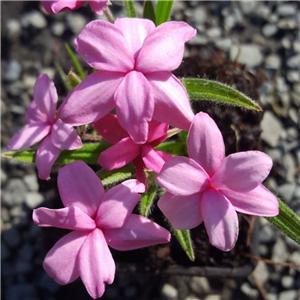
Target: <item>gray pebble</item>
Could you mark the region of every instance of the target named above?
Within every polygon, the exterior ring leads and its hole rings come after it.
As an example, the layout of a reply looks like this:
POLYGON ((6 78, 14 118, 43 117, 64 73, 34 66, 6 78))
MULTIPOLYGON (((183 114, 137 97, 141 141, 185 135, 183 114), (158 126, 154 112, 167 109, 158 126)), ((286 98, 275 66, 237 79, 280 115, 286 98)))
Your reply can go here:
POLYGON ((230 14, 226 16, 225 15, 224 23, 224 27, 228 30, 230 30, 235 27, 238 21, 235 15, 230 14))
POLYGON ((285 17, 294 15, 297 11, 297 9, 295 5, 291 4, 282 4, 284 5, 279 5, 277 8, 277 13, 281 16, 285 17))
POLYGON ((281 45, 287 50, 291 49, 292 45, 292 42, 290 38, 288 37, 284 37, 281 41, 281 45))
POLYGON ((178 293, 177 289, 171 285, 167 283, 165 283, 162 288, 162 294, 165 298, 169 300, 173 299, 177 299, 178 293))
POLYGON ((263 33, 265 37, 271 37, 277 33, 278 32, 278 28, 275 24, 271 24, 269 23, 265 25, 264 25, 262 29, 262 33, 263 33))
POLYGON ((14 179, 15 178, 8 180, 8 183, 4 189, 2 196, 4 198, 2 198, 4 202, 5 203, 10 206, 17 205, 23 203, 25 199, 25 196, 27 189, 24 183, 21 179, 18 178, 14 179))
MULTIPOLYGON (((286 262, 287 258, 288 258, 288 254, 287 247, 282 238, 278 237, 276 242, 273 248, 272 254, 272 258, 271 259, 276 262, 280 262, 281 263, 286 262)), ((277 269, 277 266, 276 267, 277 269)))
POLYGON ((260 124, 262 132, 261 136, 262 140, 272 147, 276 147, 278 145, 279 137, 280 139, 280 134, 282 130, 282 126, 281 122, 272 112, 266 111, 260 124))
POLYGON ((6 81, 12 82, 18 80, 20 77, 22 69, 20 64, 17 60, 13 59, 9 61, 8 62, 6 68, 6 69, 3 75, 3 79, 6 81))
POLYGON ((286 173, 286 177, 285 177, 287 181, 291 182, 295 182, 295 178, 296 164, 295 160, 292 154, 288 153, 283 157, 283 165, 285 169, 286 173))
POLYGON ((253 298, 257 298, 259 294, 259 293, 256 289, 252 288, 248 282, 244 282, 241 286, 241 290, 243 293, 249 297, 253 298))
POLYGON ((287 289, 291 288, 292 286, 293 288, 294 282, 294 278, 291 276, 283 276, 281 282, 282 286, 287 289))
POLYGON ((215 41, 215 45, 216 44, 218 48, 223 49, 225 51, 229 51, 232 46, 232 42, 231 38, 220 38, 215 41))
POLYGON ((276 89, 277 89, 279 93, 288 92, 290 90, 286 82, 285 78, 281 77, 283 76, 278 76, 276 80, 276 89))
MULTIPOLYGON (((193 10, 193 18, 197 24, 202 24, 206 22, 207 18, 207 12, 205 8, 201 7, 197 7, 197 8, 193 10)), ((176 2, 180 3, 177 1, 175 1, 176 4, 176 2)))
POLYGON ((300 262, 300 251, 298 250, 294 251, 289 257, 289 261, 292 263, 299 264, 300 262))
POLYGON ((217 294, 213 294, 205 296, 204 300, 221 300, 221 295, 217 294))
POLYGON ((275 240, 276 236, 275 235, 274 229, 272 228, 270 224, 269 225, 268 223, 264 225, 259 232, 259 238, 260 242, 265 243, 271 242, 275 240))
POLYGON ((245 64, 250 67, 256 67, 260 65, 263 61, 263 55, 261 51, 261 47, 255 44, 246 44, 238 46, 234 46, 231 48, 230 55, 230 59, 233 60, 237 59, 239 63, 245 64))
POLYGON ((295 55, 288 59, 287 62, 287 66, 290 68, 299 68, 300 64, 300 54, 296 55, 295 55))
POLYGON ((286 130, 287 134, 288 141, 291 142, 298 140, 299 132, 299 130, 298 129, 294 127, 291 127, 286 130))
POLYGON ((288 291, 284 291, 279 294, 279 296, 278 300, 295 300, 299 299, 298 296, 297 290, 286 290, 288 291))
POLYGON ((276 294, 271 293, 267 293, 267 297, 269 297, 266 299, 271 300, 278 300, 278 295, 276 294))
MULTIPOLYGON (((21 96, 25 90, 26 89, 23 82, 21 81, 17 81, 10 83, 7 87, 7 92, 9 95, 14 97, 21 96)), ((13 106, 18 106, 24 111, 25 111, 25 107, 21 107, 20 105, 10 105, 13 106)), ((12 108, 11 109, 12 111, 12 108)))
POLYGON ((295 108, 291 108, 289 111, 289 116, 292 121, 296 124, 298 125, 300 120, 300 116, 296 109, 295 108))
POLYGON ((208 44, 209 40, 208 42, 208 38, 202 35, 196 35, 195 38, 194 38, 187 43, 190 45, 204 45, 208 44))
POLYGON ((29 192, 27 193, 26 194, 25 201, 28 207, 32 209, 33 209, 39 206, 43 203, 44 199, 43 195, 39 194, 41 193, 33 192, 29 192))
POLYGON ((30 191, 38 192, 37 191, 39 190, 39 186, 37 177, 38 176, 35 173, 31 174, 25 175, 23 179, 27 186, 30 191))
POLYGON ((293 48, 294 52, 299 53, 300 53, 300 40, 295 40, 293 43, 293 48))
POLYGON ((265 60, 265 64, 266 68, 272 69, 276 69, 280 68, 281 64, 281 60, 280 56, 279 56, 275 54, 270 54, 272 55, 267 56, 265 60))
POLYGON ((287 73, 287 77, 288 81, 294 83, 294 82, 296 83, 300 83, 300 75, 299 71, 289 70, 287 73))
POLYGON ((183 300, 201 300, 201 299, 193 295, 190 295, 188 296, 183 300))
POLYGON ((38 29, 42 29, 47 27, 47 21, 43 14, 38 11, 31 11, 23 15, 21 22, 22 26, 26 28, 30 26, 31 26, 38 29))
POLYGON ((255 275, 256 277, 262 285, 263 285, 267 282, 269 278, 269 274, 267 266, 264 262, 260 261, 259 261, 255 269, 255 275))
POLYGON ((15 207, 14 205, 10 211, 10 212, 11 217, 15 217, 13 218, 19 217, 24 218, 26 217, 26 213, 23 209, 21 205, 15 205, 15 207))
POLYGON ((63 22, 56 22, 51 26, 51 30, 54 35, 59 37, 62 36, 65 30, 65 26, 63 22))
POLYGON ((21 25, 19 21, 15 19, 11 19, 7 21, 6 27, 6 31, 8 36, 11 40, 15 40, 18 39, 21 32, 21 25))
POLYGON ((189 283, 191 289, 194 293, 198 294, 205 294, 209 293, 211 289, 209 283, 208 279, 204 277, 198 277, 194 276, 196 277, 192 277, 189 283))
POLYGON ((9 247, 13 248, 19 246, 22 241, 22 240, 21 236, 19 232, 15 227, 12 227, 8 230, 7 230, 2 234, 3 240, 9 247))
POLYGON ((253 1, 240 1, 239 4, 243 13, 246 15, 252 14, 256 9, 258 4, 253 1))
POLYGON ((211 39, 215 39, 220 37, 222 33, 222 30, 218 27, 211 27, 213 28, 209 28, 206 32, 207 36, 211 39))
POLYGON ((283 184, 278 187, 278 191, 281 196, 286 202, 290 202, 293 198, 294 193, 295 189, 295 184, 291 183, 287 183, 283 184))
POLYGON ((297 28, 297 24, 295 20, 293 19, 286 18, 284 19, 279 20, 278 25, 279 28, 285 30, 293 30, 297 28))
POLYGON ((73 14, 68 14, 66 17, 67 24, 74 34, 79 34, 83 28, 86 24, 86 19, 81 14, 77 13, 71 13, 73 14))

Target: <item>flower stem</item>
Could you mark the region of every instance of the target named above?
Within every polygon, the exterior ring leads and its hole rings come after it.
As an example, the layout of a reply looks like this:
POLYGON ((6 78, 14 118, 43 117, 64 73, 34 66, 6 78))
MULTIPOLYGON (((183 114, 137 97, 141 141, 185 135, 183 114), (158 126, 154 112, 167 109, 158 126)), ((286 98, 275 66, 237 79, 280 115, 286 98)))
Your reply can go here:
POLYGON ((113 16, 109 8, 108 7, 105 11, 104 9, 104 13, 107 19, 110 23, 114 24, 115 21, 113 16))

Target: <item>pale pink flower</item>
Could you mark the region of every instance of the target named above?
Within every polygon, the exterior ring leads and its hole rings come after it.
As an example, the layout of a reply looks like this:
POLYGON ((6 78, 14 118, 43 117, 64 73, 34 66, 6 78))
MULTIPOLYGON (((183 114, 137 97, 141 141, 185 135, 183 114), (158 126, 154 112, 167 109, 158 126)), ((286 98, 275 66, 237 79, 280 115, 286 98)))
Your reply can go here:
POLYGON ((65 208, 57 209, 40 208, 33 211, 33 219, 36 224, 43 227, 53 226, 60 228, 74 230, 58 241, 48 253, 43 264, 45 271, 58 283, 64 285, 72 282, 80 277, 91 297, 96 298, 101 297, 105 290, 105 284, 113 283, 115 272, 115 264, 108 246, 121 251, 131 250, 156 244, 170 242, 170 232, 148 219, 139 215, 131 214, 134 208, 140 200, 141 196, 145 189, 144 185, 136 180, 128 180, 119 185, 114 187, 105 193, 102 183, 93 170, 81 161, 77 161, 61 169, 58 176, 58 186, 61 198, 65 208))
POLYGON ((34 99, 28 108, 25 115, 27 123, 10 141, 7 146, 7 150, 20 150, 31 146, 43 140, 36 153, 36 163, 40 179, 49 179, 51 169, 55 161, 63 149, 70 150, 81 148, 82 144, 81 140, 72 126, 66 124, 61 120, 56 118, 56 107, 58 98, 56 89, 54 84, 45 73, 37 78, 34 88, 34 99))
POLYGON ((124 166, 130 162, 132 162, 136 169, 136 177, 140 182, 147 183, 146 181, 144 169, 147 168, 157 173, 159 173, 162 167, 167 160, 172 157, 172 155, 153 149, 167 138, 168 125, 157 121, 153 119, 153 120, 149 122, 149 128, 147 140, 144 144, 136 144, 124 129, 119 124, 117 116, 112 114, 109 114, 101 119, 93 123, 93 126, 98 133, 103 136, 105 140, 114 144, 115 144, 100 154, 98 161, 101 166, 108 170, 118 169, 124 166))
POLYGON ((224 251, 229 251, 234 247, 238 234, 238 220, 236 211, 247 214, 262 216, 274 216, 278 214, 278 202, 275 196, 260 183, 268 176, 272 166, 272 161, 270 157, 260 151, 249 151, 232 154, 225 158, 225 149, 222 135, 214 121, 205 113, 199 113, 194 118, 188 136, 188 151, 190 158, 184 157, 173 157, 167 161, 157 178, 157 182, 167 191, 158 202, 159 207, 176 229, 190 229, 196 227, 203 221, 211 243, 216 247, 224 251))
POLYGON ((195 36, 197 31, 184 22, 168 22, 156 27, 152 21, 146 19, 130 18, 122 18, 116 20, 115 24, 99 20, 88 23, 75 41, 75 46, 77 51, 89 65, 99 71, 88 76, 67 98, 60 111, 60 117, 70 125, 79 125, 93 122, 103 117, 116 107, 116 111, 120 124, 129 134, 136 143, 145 143, 148 135, 148 122, 153 118, 159 121, 188 131, 193 115, 187 93, 179 80, 169 72, 178 67, 182 61, 185 42, 189 40, 195 36))
POLYGON ((46 1, 41 1, 42 4, 45 9, 48 13, 51 13, 56 14, 62 11, 76 10, 87 2, 88 2, 94 12, 100 15, 102 15, 104 10, 106 10, 109 1, 107 0, 101 0, 81 1, 66 1, 62 0, 50 1, 44 0, 46 1))

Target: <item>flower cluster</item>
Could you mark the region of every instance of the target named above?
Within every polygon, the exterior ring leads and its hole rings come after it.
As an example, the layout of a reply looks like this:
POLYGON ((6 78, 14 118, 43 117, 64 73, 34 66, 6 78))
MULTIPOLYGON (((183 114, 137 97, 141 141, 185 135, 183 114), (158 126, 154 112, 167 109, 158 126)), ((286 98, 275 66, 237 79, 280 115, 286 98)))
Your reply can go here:
MULTIPOLYGON (((58 209, 39 208, 33 212, 33 221, 40 226, 51 226, 73 230, 54 245, 45 258, 44 267, 48 274, 60 284, 67 284, 80 277, 93 298, 101 297, 104 292, 106 283, 110 285, 114 281, 115 264, 108 246, 121 251, 135 249, 169 241, 171 236, 168 231, 147 218, 132 213, 147 185, 144 168, 158 174, 156 182, 167 191, 158 202, 159 208, 176 229, 191 229, 204 222, 211 244, 227 252, 235 245, 238 234, 238 220, 236 211, 261 216, 275 216, 278 212, 278 203, 275 197, 261 184, 270 171, 273 162, 266 154, 256 151, 236 153, 225 158, 225 149, 222 135, 214 121, 205 113, 194 114, 185 88, 171 72, 179 66, 183 58, 184 44, 195 36, 196 30, 183 22, 168 22, 156 27, 151 20, 122 18, 113 24, 100 20, 94 21, 86 25, 75 41, 75 49, 89 65, 98 71, 92 73, 70 92, 56 114, 57 95, 54 85, 46 75, 42 75, 37 79, 34 91, 34 99, 26 113, 27 124, 15 135, 7 146, 9 150, 23 149, 43 140, 37 151, 36 161, 40 179, 48 179, 52 165, 58 157, 62 149, 72 150, 82 147, 81 141, 73 127, 92 123, 93 128, 106 140, 114 145, 101 153, 98 161, 101 166, 109 170, 119 169, 132 161, 136 169, 136 179, 125 181, 105 192, 102 183, 92 169, 79 160, 60 169, 58 177, 58 187, 64 208, 58 209), (187 142, 189 157, 175 157, 154 148, 168 138, 169 125, 189 132, 187 142), (110 113, 115 109, 115 114, 110 113)), ((51 13, 75 9, 84 4, 84 1, 42 1, 46 10, 51 13)), ((101 14, 109 1, 88 1, 94 11, 101 14)))

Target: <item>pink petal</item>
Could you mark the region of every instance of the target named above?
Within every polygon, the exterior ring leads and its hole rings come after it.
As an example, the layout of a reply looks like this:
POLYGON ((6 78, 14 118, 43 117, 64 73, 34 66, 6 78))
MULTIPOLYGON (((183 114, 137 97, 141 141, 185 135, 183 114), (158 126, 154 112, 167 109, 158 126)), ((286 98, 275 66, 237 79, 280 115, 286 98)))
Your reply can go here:
POLYGON ((84 1, 58 1, 60 0, 54 1, 49 1, 45 0, 47 1, 41 1, 42 4, 45 9, 48 13, 52 13, 56 14, 62 11, 74 10, 78 8, 84 4, 86 2, 84 1))
POLYGON ((27 109, 25 115, 26 121, 28 124, 32 124, 41 123, 48 124, 48 120, 47 115, 43 113, 38 109, 36 104, 33 100, 27 109))
POLYGON ((77 149, 82 147, 83 145, 80 138, 73 127, 64 123, 59 119, 58 119, 54 125, 53 124, 51 135, 53 144, 58 148, 62 149, 71 150, 77 149))
POLYGON ((189 158, 185 157, 172 157, 165 163, 162 169, 157 178, 157 183, 169 192, 175 195, 188 196, 205 190, 209 186, 209 182, 207 173, 196 162, 189 158))
POLYGON ((220 166, 225 156, 225 150, 223 138, 221 133, 215 122, 213 120, 208 114, 200 112, 195 116, 189 131, 187 142, 189 156, 201 165, 211 177, 220 166))
POLYGON ((194 115, 191 108, 188 96, 186 91, 181 83, 175 76, 168 72, 161 72, 159 73, 147 74, 147 78, 152 86, 152 92, 154 97, 155 105, 153 116, 156 120, 184 130, 189 130, 191 122, 192 122, 194 115))
POLYGON ((166 22, 156 28, 147 36, 137 58, 136 65, 136 70, 146 73, 175 70, 182 63, 185 42, 193 38, 196 34, 196 30, 191 27, 187 24, 183 22, 166 22))
POLYGON ((95 221, 92 219, 77 207, 71 206, 73 207, 68 207, 60 209, 39 208, 33 211, 33 221, 38 225, 42 227, 54 227, 72 230, 93 230, 96 226, 95 221))
POLYGON ((278 202, 276 197, 267 189, 263 185, 259 184, 257 187, 250 191, 246 192, 239 192, 227 190, 221 190, 220 192, 226 196, 233 206, 235 210, 245 214, 263 216, 269 217, 276 216, 279 212, 278 202))
POLYGON ((230 155, 224 159, 220 167, 211 179, 211 183, 215 188, 219 189, 239 191, 250 191, 256 187, 266 178, 270 171, 272 167, 272 161, 270 157, 264 153, 259 151, 247 151, 245 152, 235 153, 230 155))
POLYGON ((41 74, 36 81, 34 88, 34 100, 38 109, 44 114, 47 115, 48 120, 51 124, 52 123, 56 120, 56 109, 58 98, 56 89, 53 82, 51 80, 46 74, 41 74))
POLYGON ((181 230, 185 230, 194 228, 201 224, 203 220, 202 219, 200 211, 200 200, 201 194, 197 193, 189 196, 176 196, 171 194, 167 192, 162 196, 158 202, 158 206, 163 213, 170 222, 175 229, 181 230))
POLYGON ((74 206, 79 208, 89 216, 92 218, 95 218, 98 208, 101 202, 104 195, 104 189, 102 184, 100 180, 91 168, 87 165, 81 161, 76 161, 72 163, 67 165, 60 170, 58 177, 58 186, 61 198, 62 201, 65 207, 74 206))
POLYGON ((211 189, 203 193, 201 204, 201 212, 205 226, 207 232, 209 237, 210 243, 217 248, 223 251, 230 251, 234 246, 236 242, 238 235, 238 220, 237 215, 233 207, 225 196, 223 196, 220 192, 211 189))
POLYGON ((96 121, 92 124, 94 129, 107 141, 113 144, 115 144, 125 137, 128 137, 128 133, 121 126, 116 115, 114 114, 107 114, 107 115, 96 121))
POLYGON ((106 242, 104 235, 100 229, 96 228, 88 236, 81 248, 78 259, 78 263, 80 271, 80 276, 87 290, 91 297, 95 299, 101 297, 105 290, 105 283, 110 284, 114 281, 115 271, 115 264, 109 249, 106 242))
POLYGON ((43 141, 39 147, 36 154, 36 164, 38 171, 39 178, 42 179, 46 180, 50 179, 50 174, 52 167, 56 160, 59 156, 62 150, 53 145, 53 144, 51 140, 51 135, 50 133, 43 141))
POLYGON ((166 229, 162 227, 150 220, 144 217, 137 215, 132 214, 127 222, 122 228, 114 229, 106 229, 103 231, 109 246, 117 250, 124 251, 132 250, 149 246, 162 243, 166 243, 170 241, 170 233, 166 229))
POLYGON ((115 94, 116 108, 118 119, 121 125, 129 134, 135 142, 140 144, 147 142, 148 132, 148 123, 152 118, 154 107, 154 103, 152 95, 151 87, 148 81, 141 72, 132 71, 126 75, 124 79, 117 89, 115 94))
POLYGON ((107 0, 91 0, 93 1, 89 1, 89 3, 92 9, 96 14, 101 15, 103 14, 103 11, 107 9, 107 6, 109 1, 107 0))
POLYGON ((172 157, 172 155, 166 156, 167 155, 161 155, 162 152, 156 150, 147 144, 141 146, 141 155, 144 163, 146 167, 147 168, 155 172, 155 173, 159 173, 161 170, 166 161, 168 159, 172 157), (166 157, 168 158, 166 159, 165 159, 166 157))
POLYGON ((110 147, 101 153, 98 160, 99 164, 103 167, 108 170, 111 170, 120 168, 124 166, 130 162, 138 156, 140 151, 140 146, 134 143, 130 137, 128 137, 123 139, 116 144, 110 147))
POLYGON ((97 227, 109 229, 118 228, 122 227, 129 217, 135 207, 141 198, 141 195, 138 193, 143 193, 145 190, 145 186, 141 183, 136 180, 128 180, 114 187, 107 191, 100 205, 98 210, 96 220, 97 227))
POLYGON ((96 20, 87 24, 76 39, 74 43, 76 50, 90 66, 98 70, 113 72, 124 72, 126 73, 134 68, 134 59, 128 48, 127 42, 119 29, 111 23, 100 20, 96 20))
POLYGON ((72 282, 78 278, 80 274, 78 267, 77 259, 80 249, 87 237, 88 232, 79 231, 75 231, 68 234, 58 241, 48 253, 44 261, 43 266, 48 275, 54 279, 58 284, 64 285, 72 282))
POLYGON ((136 179, 140 182, 144 184, 146 188, 147 191, 148 189, 148 185, 145 172, 145 170, 144 172, 145 166, 142 159, 140 155, 136 157, 132 162, 136 170, 136 179))
POLYGON ((149 123, 149 129, 147 143, 151 143, 152 146, 156 146, 158 145, 167 138, 167 132, 169 128, 168 124, 162 123, 154 119, 152 119, 149 123))
POLYGON ((23 128, 19 130, 17 134, 15 134, 6 147, 9 151, 23 149, 31 146, 41 141, 44 137, 48 135, 51 129, 51 126, 46 124, 26 124, 23 128))
POLYGON ((69 125, 76 126, 86 124, 98 120, 110 112, 115 106, 113 97, 116 89, 122 80, 123 73, 104 72, 96 72, 91 74, 82 81, 69 95, 60 108, 59 113, 60 120, 69 125))
POLYGON ((117 18, 117 19, 114 25, 122 32, 127 42, 128 48, 132 56, 132 57, 136 58, 143 44, 145 39, 155 28, 155 26, 153 22, 147 19, 129 18, 117 18))

